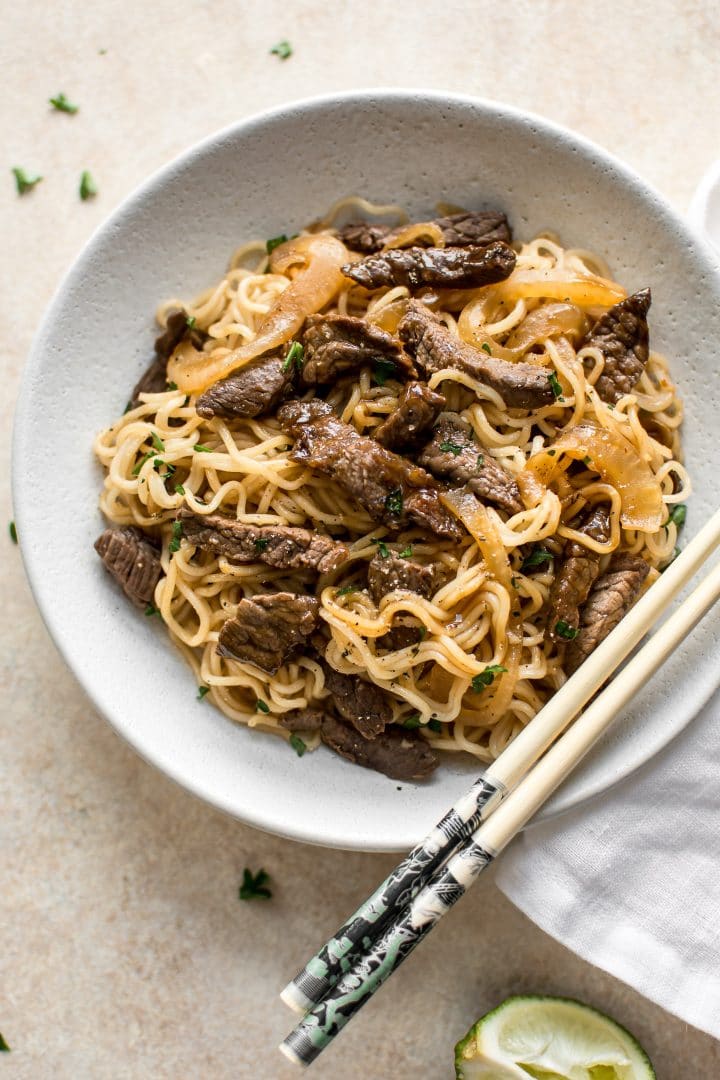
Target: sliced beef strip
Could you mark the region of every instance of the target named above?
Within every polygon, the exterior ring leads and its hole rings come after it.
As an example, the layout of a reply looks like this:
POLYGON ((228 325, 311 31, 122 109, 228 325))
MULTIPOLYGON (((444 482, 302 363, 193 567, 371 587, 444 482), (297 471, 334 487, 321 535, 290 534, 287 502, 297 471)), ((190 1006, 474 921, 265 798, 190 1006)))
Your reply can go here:
POLYGON ((316 628, 319 616, 319 603, 316 598, 285 592, 263 594, 241 600, 235 615, 224 623, 220 632, 217 649, 220 656, 254 664, 270 674, 274 674, 279 668, 316 628))
POLYGON ((446 402, 444 397, 420 382, 411 382, 404 389, 395 408, 373 433, 375 439, 386 448, 400 452, 417 448, 428 434, 441 411, 445 408, 446 402))
POLYGON ((292 367, 287 365, 281 352, 259 357, 237 372, 215 383, 197 399, 196 410, 206 420, 216 416, 227 418, 251 418, 272 412, 280 402, 291 390, 293 375, 292 367))
POLYGON ((651 569, 641 556, 627 553, 616 553, 612 557, 605 573, 598 578, 582 610, 578 635, 568 644, 565 656, 565 669, 571 675, 617 625, 635 601, 651 569))
POLYGON ((161 564, 157 549, 153 541, 136 526, 123 526, 116 528, 108 528, 98 538, 94 545, 106 568, 115 578, 131 601, 139 607, 152 602, 157 583, 161 575, 161 564))
POLYGON ((449 414, 442 418, 435 431, 432 439, 423 449, 417 462, 435 476, 457 486, 466 485, 483 500, 495 504, 511 515, 520 512, 523 508, 518 485, 512 476, 473 439, 471 428, 458 418, 449 414))
POLYGON ((277 718, 281 726, 292 732, 308 732, 320 730, 325 714, 321 708, 305 707, 280 714, 277 718))
POLYGON ((385 238, 393 231, 390 226, 362 221, 348 223, 338 231, 338 236, 348 249, 366 254, 370 254, 380 251, 385 243, 385 238))
POLYGON ((498 393, 509 408, 534 409, 553 404, 555 399, 547 371, 541 367, 522 362, 510 362, 495 358, 453 336, 441 322, 420 301, 411 301, 398 327, 398 334, 405 343, 426 378, 438 371, 448 368, 463 371, 498 393))
POLYGON ((438 757, 422 736, 394 728, 390 728, 369 740, 352 727, 327 713, 321 728, 321 737, 326 744, 353 763, 376 770, 394 779, 405 781, 425 779, 438 765, 438 757))
POLYGON ((364 366, 380 361, 388 362, 394 365, 396 376, 403 379, 416 374, 413 364, 398 341, 386 331, 363 319, 337 314, 310 316, 306 321, 303 338, 304 358, 302 369, 302 380, 305 385, 316 385, 333 384, 338 377, 349 372, 356 373, 364 366))
POLYGON ((413 247, 401 249, 392 249, 382 253, 368 256, 359 262, 342 266, 342 273, 358 284, 368 289, 401 285, 413 289, 425 286, 443 286, 453 288, 473 288, 503 281, 513 272, 516 260, 515 253, 504 243, 496 242, 486 246, 431 248, 413 247))
POLYGON ((392 721, 392 710, 383 690, 373 683, 367 681, 359 676, 342 674, 325 664, 325 684, 333 699, 336 710, 344 720, 348 722, 367 739, 373 739, 392 721))
POLYGON ((598 394, 604 401, 614 404, 624 395, 632 392, 643 371, 649 355, 649 337, 647 316, 651 303, 651 290, 646 288, 628 297, 612 307, 600 318, 579 347, 593 346, 599 349, 605 358, 604 368, 595 385, 598 394))
POLYGON ((384 634, 376 640, 376 645, 381 649, 388 651, 397 651, 417 645, 422 639, 422 635, 418 627, 402 625, 398 625, 392 627, 388 632, 384 634))
POLYGON ((424 565, 400 556, 392 550, 384 557, 378 552, 368 564, 368 583, 370 594, 377 605, 385 595, 396 590, 407 590, 429 599, 439 587, 440 575, 438 566, 434 564, 424 565))
MULTIPOLYGON (((586 547, 576 540, 569 540, 565 546, 563 559, 558 569, 550 590, 547 633, 550 640, 560 643, 565 639, 555 631, 560 620, 572 628, 579 629, 580 619, 579 610, 585 602, 599 574, 602 556, 586 547)), ((611 536, 609 511, 606 504, 599 504, 592 508, 578 530, 601 543, 607 543, 611 536)))
POLYGON ((196 515, 184 507, 177 516, 183 527, 183 536, 197 546, 240 563, 259 561, 277 568, 290 570, 309 569, 321 574, 334 570, 348 558, 348 548, 342 543, 307 529, 282 525, 258 526, 245 524, 222 514, 196 515))
POLYGON ((443 538, 459 539, 462 533, 457 523, 441 502, 437 483, 428 473, 381 446, 373 439, 361 435, 351 426, 340 421, 326 405, 324 411, 317 408, 323 402, 304 402, 294 401, 282 406, 277 415, 282 428, 296 440, 291 458, 335 480, 376 519, 397 530, 411 522, 443 538))
MULTIPOLYGON (((462 211, 453 214, 431 219, 431 223, 439 227, 443 234, 447 246, 463 246, 485 244, 495 241, 510 243, 512 238, 505 214, 499 211, 462 211)), ((394 238, 407 229, 407 224, 396 228, 364 222, 355 222, 347 225, 339 231, 339 237, 349 249, 367 254, 379 252, 383 247, 393 242, 394 238)))
POLYGON ((132 391, 130 403, 133 408, 140 404, 139 394, 144 393, 163 393, 167 387, 167 364, 174 350, 188 336, 196 348, 201 348, 206 337, 200 332, 188 326, 187 312, 183 309, 179 309, 168 316, 165 330, 155 340, 155 357, 132 391))

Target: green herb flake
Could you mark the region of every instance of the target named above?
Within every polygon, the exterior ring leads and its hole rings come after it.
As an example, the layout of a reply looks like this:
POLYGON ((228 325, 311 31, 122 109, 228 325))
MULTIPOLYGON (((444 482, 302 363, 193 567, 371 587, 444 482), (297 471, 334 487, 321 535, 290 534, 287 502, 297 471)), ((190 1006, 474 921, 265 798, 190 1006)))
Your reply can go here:
POLYGON ((148 603, 145 609, 144 613, 146 617, 151 617, 156 615, 160 616, 160 610, 152 603, 148 603))
POLYGON ((151 437, 152 445, 159 451, 164 452, 165 448, 165 445, 163 441, 157 433, 153 432, 151 437))
POLYGON ((563 391, 558 377, 556 371, 550 371, 547 376, 555 399, 559 402, 564 402, 563 391))
POLYGON ((481 347, 488 355, 492 355, 492 352, 491 347, 488 342, 484 342, 481 347))
POLYGON ((426 725, 429 729, 435 733, 442 733, 442 724, 439 720, 435 719, 431 719, 426 725))
POLYGON ((123 411, 123 415, 127 414, 133 407, 133 403, 130 401, 128 401, 123 411))
POLYGON ((282 366, 282 371, 287 372, 292 367, 293 361, 298 370, 301 370, 303 365, 304 349, 301 343, 297 341, 293 341, 289 349, 282 366))
POLYGON ((400 558, 411 558, 413 553, 413 548, 412 544, 408 544, 403 551, 400 552, 399 555, 400 558))
POLYGON ((143 466, 147 461, 155 456, 155 451, 154 450, 144 454, 143 456, 135 466, 132 471, 132 476, 138 476, 143 466))
POLYGON ((591 457, 587 454, 582 460, 583 464, 587 466, 591 466, 591 457))
POLYGON ((194 329, 196 325, 196 316, 186 316, 186 326, 190 329, 194 329))
POLYGON ((290 43, 286 40, 282 40, 272 47, 269 51, 270 55, 276 55, 280 60, 285 61, 292 55, 293 51, 290 43))
POLYGON ((383 387, 388 379, 393 378, 396 374, 396 366, 393 360, 385 358, 380 358, 373 364, 373 378, 377 385, 383 387))
POLYGON ((169 546, 169 551, 172 553, 179 551, 182 534, 182 522, 178 521, 174 521, 172 527, 172 534, 169 546))
POLYGON ((272 896, 272 892, 267 886, 270 880, 269 876, 265 870, 261 869, 254 875, 247 867, 243 871, 243 879, 238 891, 239 899, 243 901, 257 899, 270 899, 272 896))
POLYGON ((382 540, 377 539, 373 541, 377 544, 379 553, 382 558, 387 558, 390 554, 390 550, 387 544, 382 540))
POLYGON ((359 590, 359 586, 355 585, 347 585, 337 589, 336 596, 343 596, 355 592, 359 590))
POLYGON ((29 175, 23 168, 17 167, 13 167, 11 171, 15 178, 16 186, 18 195, 23 195, 32 190, 43 178, 41 175, 29 175))
POLYGON ((564 620, 559 620, 555 625, 555 631, 557 635, 567 640, 572 640, 580 633, 578 628, 573 627, 564 620))
POLYGON ((419 728, 422 724, 422 719, 420 713, 415 713, 408 717, 403 722, 403 727, 411 730, 419 728))
POLYGON ((542 565, 553 560, 553 554, 542 547, 536 547, 525 559, 521 566, 521 570, 524 574, 528 570, 542 565))
POLYGON ((199 443, 194 445, 193 449, 197 452, 205 452, 210 453, 215 452, 214 449, 204 444, 199 443))
POLYGON ((262 552, 266 550, 269 544, 269 538, 261 538, 259 537, 254 540, 254 545, 256 552, 262 552))
POLYGON ((422 626, 418 628, 418 632, 421 642, 426 637, 428 632, 426 626, 422 626))
POLYGON ((0 1032, 0 1052, 10 1052, 10 1048, 0 1032))
POLYGON ((439 449, 444 452, 448 452, 456 456, 462 453, 463 447, 456 443, 450 440, 445 440, 439 444, 439 449))
POLYGON ((268 714, 270 713, 270 709, 266 702, 261 699, 257 699, 255 707, 256 711, 268 714))
POLYGON ((82 201, 85 201, 96 196, 98 192, 97 186, 91 174, 88 170, 84 170, 81 175, 79 190, 79 194, 82 201))
POLYGON ((675 524, 678 532, 681 531, 686 521, 687 512, 687 508, 685 504, 676 504, 671 511, 668 520, 668 524, 671 522, 675 524))
POLYGON ((297 734, 293 733, 289 739, 289 743, 296 753, 298 757, 302 757, 307 749, 305 742, 297 734))
POLYGON ((287 242, 288 238, 285 234, 266 240, 266 251, 269 256, 274 250, 274 249, 282 244, 287 242))
POLYGON ((168 392, 169 391, 177 391, 178 387, 176 383, 174 382, 169 382, 166 384, 168 392))
POLYGON ((185 491, 184 487, 181 483, 177 483, 175 486, 175 493, 179 494, 183 497, 185 495, 185 491))
POLYGON ((474 693, 479 693, 492 684, 496 675, 506 672, 507 668, 501 665, 494 664, 488 666, 480 673, 473 677, 472 682, 472 689, 474 693))
POLYGON ((202 701, 206 695, 210 692, 210 687, 204 685, 200 685, 198 689, 197 699, 202 701))
POLYGON ((54 97, 49 99, 49 104, 51 104, 55 110, 70 114, 74 114, 78 112, 79 106, 70 102, 67 98, 65 94, 61 92, 54 97))
POLYGON ((518 585, 518 578, 512 575, 511 580, 511 584, 513 588, 517 589, 518 585))
POLYGON ((10 521, 8 527, 9 535, 11 540, 13 544, 17 544, 18 540, 16 526, 14 521, 10 521))
POLYGON ((478 454, 477 461, 477 468, 482 468, 484 464, 485 459, 484 454, 480 453, 482 454, 478 454))
POLYGON ((404 503, 402 490, 399 488, 394 488, 389 494, 384 501, 385 509, 391 517, 399 518, 403 512, 403 507, 404 503))

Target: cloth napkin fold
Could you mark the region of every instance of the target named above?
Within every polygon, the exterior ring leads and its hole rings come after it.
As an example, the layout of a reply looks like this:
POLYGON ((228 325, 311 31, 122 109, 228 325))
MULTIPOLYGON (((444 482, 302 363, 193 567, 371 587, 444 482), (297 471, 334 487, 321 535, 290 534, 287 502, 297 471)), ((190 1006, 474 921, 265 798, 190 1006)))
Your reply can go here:
POLYGON ((673 1014, 720 1039, 720 690, 676 740, 632 776, 578 809, 527 829, 497 862, 496 882, 506 895, 539 926, 589 962, 613 974, 673 1014))

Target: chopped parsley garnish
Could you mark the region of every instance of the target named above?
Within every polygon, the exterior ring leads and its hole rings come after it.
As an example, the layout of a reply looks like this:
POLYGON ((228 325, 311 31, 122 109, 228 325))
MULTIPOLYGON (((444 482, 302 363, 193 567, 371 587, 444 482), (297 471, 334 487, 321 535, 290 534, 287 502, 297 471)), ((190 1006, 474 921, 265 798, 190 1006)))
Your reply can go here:
POLYGON ((84 170, 81 175, 79 190, 79 194, 82 201, 86 201, 98 194, 98 188, 91 174, 88 170, 84 170))
POLYGON ((18 541, 16 526, 14 521, 10 521, 9 524, 8 529, 11 541, 17 545, 18 541))
POLYGON ((197 452, 205 452, 209 453, 214 452, 213 448, 212 448, 200 443, 194 445, 193 449, 197 452))
POLYGON ((556 454, 556 450, 554 449, 549 449, 547 452, 548 456, 554 457, 556 454))
POLYGON ((282 366, 282 371, 287 372, 291 367, 294 362, 298 370, 302 369, 304 353, 304 349, 301 342, 293 341, 289 349, 282 366))
POLYGON ((492 684, 496 675, 506 672, 507 668, 501 665, 494 664, 485 667, 484 671, 473 677, 472 682, 472 689, 474 693, 479 693, 492 684))
POLYGON ((304 740, 294 733, 289 737, 289 743, 299 757, 302 757, 306 751, 307 747, 304 740))
POLYGON ((133 408, 133 405, 131 401, 128 401, 123 411, 123 416, 133 408))
POLYGON ((559 620, 555 625, 555 632, 561 637, 567 640, 572 640, 577 636, 579 632, 578 628, 573 627, 564 620, 559 620))
POLYGON ((440 721, 436 719, 431 719, 426 726, 432 731, 436 733, 442 733, 442 725, 440 721))
POLYGON ((564 402, 563 390, 556 372, 553 371, 548 373, 548 379, 555 399, 559 402, 564 402))
POLYGON ((196 324, 196 316, 186 316, 186 326, 190 329, 194 329, 196 324))
POLYGON ((40 175, 33 176, 25 172, 24 168, 15 167, 11 170, 14 175, 18 194, 23 195, 34 188, 34 186, 44 178, 40 175))
POLYGON ((276 55, 281 60, 286 60, 291 56, 293 51, 290 43, 286 40, 282 40, 269 50, 270 55, 276 55))
POLYGON ((382 558, 387 558, 390 554, 390 550, 387 544, 382 540, 376 540, 373 542, 377 543, 379 553, 382 558))
POLYGON ((148 603, 145 609, 144 613, 146 617, 151 617, 156 615, 160 616, 160 610, 152 603, 148 603))
POLYGON ((518 581, 517 577, 513 576, 511 578, 511 584, 513 588, 517 588, 518 586, 518 581))
POLYGON ((132 476, 137 476, 140 472, 144 464, 151 458, 155 457, 155 451, 153 450, 144 454, 140 460, 135 466, 132 471, 132 476))
POLYGON ((478 454, 477 461, 477 467, 479 468, 483 467, 485 458, 484 459, 484 454, 478 454))
POLYGON ((590 466, 591 462, 591 458, 588 454, 582 460, 583 464, 587 466, 590 466))
POLYGON ((175 391, 179 388, 175 382, 168 382, 167 385, 167 390, 174 391, 175 391))
POLYGON ((178 521, 174 521, 172 527, 172 536, 169 545, 169 551, 173 553, 179 550, 183 531, 182 522, 178 521))
POLYGON ((687 509, 685 504, 676 504, 671 511, 668 520, 668 524, 671 522, 676 525, 678 532, 682 529, 686 521, 687 509))
POLYGON ((256 711, 262 712, 266 714, 270 714, 270 709, 266 702, 261 699, 256 699, 256 711))
POLYGON ((0 1032, 0 1052, 10 1052, 10 1048, 0 1032))
POLYGON ((49 99, 49 102, 55 110, 70 114, 74 114, 78 112, 79 106, 70 102, 67 98, 65 94, 61 92, 54 97, 49 99))
POLYGON ((413 553, 413 549, 412 544, 408 544, 403 551, 400 552, 399 555, 400 558, 410 558, 413 553))
POLYGON ((403 726, 407 729, 416 729, 422 726, 422 719, 420 713, 415 713, 408 717, 403 722, 403 726))
POLYGON ((359 586, 355 585, 347 585, 338 589, 336 593, 337 596, 344 596, 359 590, 359 586))
POLYGON ((387 513, 393 517, 400 517, 403 512, 403 507, 404 503, 402 489, 396 488, 389 493, 384 502, 387 513))
POLYGON ((151 438, 152 443, 155 448, 159 451, 163 452, 165 449, 165 445, 163 441, 156 432, 153 432, 151 438))
POLYGON ((440 451, 452 453, 455 457, 462 453, 463 447, 452 441, 447 439, 440 443, 439 447, 440 451))
POLYGON ((200 685, 198 689, 197 699, 202 701, 206 695, 210 692, 210 687, 204 685, 200 685))
POLYGON ((272 892, 266 885, 270 880, 269 876, 265 870, 261 869, 254 875, 247 867, 243 871, 243 878, 238 894, 240 900, 269 899, 272 897, 272 892))
POLYGON ((380 358, 375 361, 373 368, 373 377, 378 386, 384 386, 387 380, 394 377, 396 373, 396 366, 393 360, 385 358, 380 358))
POLYGON ((259 552, 265 551, 267 549, 269 542, 269 538, 256 538, 254 541, 254 546, 256 551, 259 552))
POLYGON ((418 633, 422 642, 427 635, 427 629, 424 625, 418 628, 418 633))
POLYGON ((523 573, 530 569, 540 566, 547 562, 552 561, 554 557, 553 554, 542 547, 536 547, 525 559, 520 567, 523 573))
POLYGON ((483 342, 481 347, 488 355, 492 355, 491 347, 490 347, 489 343, 485 342, 483 342))
POLYGON ((181 483, 177 483, 175 486, 175 492, 183 496, 185 495, 185 491, 184 487, 181 483))
POLYGON ((266 249, 268 256, 273 252, 275 248, 288 241, 287 235, 283 234, 266 240, 266 249))

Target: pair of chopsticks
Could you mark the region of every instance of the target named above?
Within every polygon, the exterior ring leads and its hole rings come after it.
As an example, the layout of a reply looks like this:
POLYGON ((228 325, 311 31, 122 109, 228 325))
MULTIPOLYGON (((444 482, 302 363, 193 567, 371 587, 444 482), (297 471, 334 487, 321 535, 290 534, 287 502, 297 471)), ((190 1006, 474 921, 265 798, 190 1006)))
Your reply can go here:
POLYGON ((309 1065, 475 881, 481 872, 512 840, 610 726, 617 715, 679 645, 720 596, 720 563, 714 568, 575 721, 570 730, 564 730, 657 621, 666 608, 720 544, 720 509, 592 654, 428 835, 399 865, 281 993, 286 1004, 305 1015, 279 1048, 295 1064, 309 1065))

